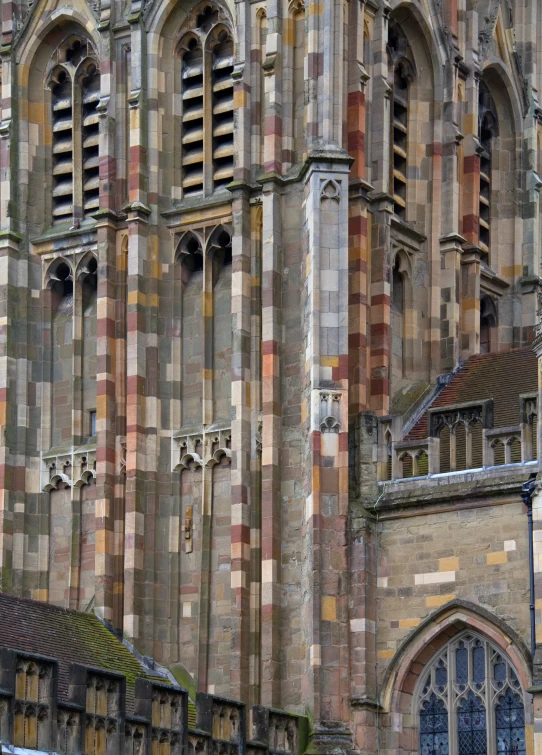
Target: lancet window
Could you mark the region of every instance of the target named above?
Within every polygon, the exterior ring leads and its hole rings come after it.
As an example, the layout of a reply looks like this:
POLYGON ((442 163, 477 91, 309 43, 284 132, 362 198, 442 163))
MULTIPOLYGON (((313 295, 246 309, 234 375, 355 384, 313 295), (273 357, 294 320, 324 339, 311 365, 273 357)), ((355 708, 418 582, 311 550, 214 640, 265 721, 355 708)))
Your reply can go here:
POLYGON ((435 656, 422 677, 416 701, 419 729, 419 745, 421 755, 495 755, 499 753, 510 755, 525 755, 525 719, 522 689, 516 673, 503 653, 482 637, 468 631, 455 638, 435 656))
POLYGON ((98 107, 100 96, 100 77, 96 57, 89 43, 84 39, 72 37, 57 49, 48 74, 48 86, 51 91, 52 137, 52 218, 53 224, 89 218, 99 209, 99 122, 98 107))
POLYGON ((206 196, 226 186, 233 180, 234 151, 233 80, 234 53, 231 33, 217 11, 208 5, 195 14, 191 29, 182 37, 178 50, 181 66, 181 109, 181 148, 182 177, 181 182, 183 199, 206 196))
POLYGON ((410 59, 408 43, 405 36, 396 24, 390 23, 388 35, 388 51, 389 81, 391 88, 391 118, 390 141, 391 152, 390 163, 390 192, 393 198, 394 215, 402 219, 406 219, 407 199, 409 120, 409 87, 413 77, 414 68, 410 59))

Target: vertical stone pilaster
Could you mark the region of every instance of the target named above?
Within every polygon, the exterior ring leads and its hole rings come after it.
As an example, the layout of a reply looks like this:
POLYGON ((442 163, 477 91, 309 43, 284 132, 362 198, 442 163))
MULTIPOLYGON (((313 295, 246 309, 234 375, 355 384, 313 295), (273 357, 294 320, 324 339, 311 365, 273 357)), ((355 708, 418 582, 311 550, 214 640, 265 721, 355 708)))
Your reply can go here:
POLYGON ((369 294, 370 321, 369 366, 369 407, 382 416, 388 413, 389 406, 391 346, 390 341, 390 251, 391 245, 390 226, 393 209, 390 193, 390 94, 388 82, 388 65, 387 48, 389 7, 379 8, 373 25, 374 37, 373 59, 372 106, 373 121, 383 124, 381 128, 375 130, 372 140, 372 160, 374 168, 371 180, 373 186, 371 232, 369 240, 371 261, 371 282, 369 294))
POLYGON ((263 193, 262 296, 262 499, 261 554, 262 589, 261 606, 262 621, 261 660, 262 666, 261 703, 268 706, 279 706, 281 686, 281 535, 280 531, 281 477, 281 424, 282 420, 281 397, 281 369, 280 350, 282 342, 282 328, 281 305, 282 301, 281 230, 281 198, 274 182, 264 183, 263 193))
POLYGON ((139 8, 132 3, 131 70, 132 90, 129 97, 129 149, 130 161, 128 222, 127 323, 127 391, 125 545, 124 633, 128 637, 139 641, 139 647, 145 652, 145 645, 141 640, 144 634, 142 623, 144 612, 144 570, 146 522, 145 477, 147 469, 146 418, 147 346, 146 339, 146 309, 145 304, 148 245, 148 226, 150 211, 146 204, 147 153, 144 115, 143 111, 144 87, 143 73, 144 67, 142 30, 139 24, 139 8))
POLYGON ((349 416, 354 417, 367 406, 367 280, 368 258, 368 231, 369 223, 366 194, 370 187, 365 180, 366 166, 366 87, 369 77, 364 65, 364 19, 363 6, 352 6, 349 10, 350 34, 349 43, 355 45, 356 59, 350 70, 347 104, 347 119, 348 127, 347 140, 348 152, 353 161, 350 173, 350 188, 348 225, 349 241, 349 374, 349 416))
POLYGON ((305 228, 306 248, 304 305, 305 313, 305 398, 308 423, 307 464, 310 474, 306 483, 306 528, 304 621, 308 631, 308 648, 302 685, 303 698, 309 700, 314 717, 313 747, 325 746, 324 741, 337 739, 336 746, 346 747, 349 735, 343 727, 348 718, 348 621, 346 536, 348 513, 348 245, 347 230, 349 157, 331 153, 313 153, 305 183, 305 228))
POLYGON ((450 372, 454 370, 458 362, 460 351, 460 336, 459 329, 460 319, 461 273, 461 257, 463 238, 456 234, 452 233, 440 238, 440 252, 442 260, 440 275, 441 315, 441 334, 440 363, 442 372, 450 372))
POLYGON ((460 352, 461 359, 465 360, 471 355, 479 352, 480 326, 480 259, 479 250, 477 246, 465 245, 461 261, 461 319, 460 352))
POLYGON ((283 104, 282 99, 282 62, 282 0, 270 0, 267 4, 268 32, 266 42, 266 57, 262 64, 264 72, 264 153, 264 173, 269 174, 280 173, 282 169, 283 104))
POLYGON ((115 573, 115 510, 116 446, 116 334, 117 257, 115 201, 116 173, 114 120, 109 113, 109 106, 114 106, 116 86, 115 69, 110 60, 110 40, 106 27, 102 35, 103 47, 108 53, 101 67, 101 98, 98 108, 100 119, 100 187, 100 208, 96 216, 98 264, 96 409, 97 437, 95 542, 96 612, 110 623, 120 616, 115 603, 116 598, 120 593, 114 589, 115 573))
POLYGON ((232 286, 231 310, 232 314, 232 402, 233 408, 232 431, 231 488, 231 560, 232 630, 230 687, 232 696, 246 702, 249 690, 250 608, 250 538, 252 495, 250 470, 252 421, 251 412, 251 342, 251 220, 248 194, 244 188, 233 189, 232 286))

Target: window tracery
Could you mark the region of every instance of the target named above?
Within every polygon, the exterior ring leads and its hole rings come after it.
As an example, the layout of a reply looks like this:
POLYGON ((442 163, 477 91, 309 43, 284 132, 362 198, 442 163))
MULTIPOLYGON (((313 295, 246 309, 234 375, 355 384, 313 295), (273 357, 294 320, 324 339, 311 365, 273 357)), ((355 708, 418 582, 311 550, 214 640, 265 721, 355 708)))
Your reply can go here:
POLYGON ((84 39, 70 37, 57 50, 48 75, 48 86, 51 91, 52 130, 53 134, 52 151, 52 222, 55 224, 71 220, 78 221, 91 217, 99 208, 99 123, 98 106, 100 98, 100 77, 96 57, 89 43, 84 39))
POLYGON ((509 755, 525 755, 525 722, 522 692, 518 678, 512 666, 500 651, 485 639, 467 631, 451 641, 435 657, 422 678, 416 703, 419 725, 420 755, 495 755, 500 752, 509 755))

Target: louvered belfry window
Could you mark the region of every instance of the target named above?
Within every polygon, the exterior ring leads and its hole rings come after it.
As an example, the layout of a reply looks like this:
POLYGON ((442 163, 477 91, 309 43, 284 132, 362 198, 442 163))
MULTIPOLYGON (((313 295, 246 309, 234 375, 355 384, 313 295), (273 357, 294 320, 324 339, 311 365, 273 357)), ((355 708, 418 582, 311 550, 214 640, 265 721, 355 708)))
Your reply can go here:
POLYGON ((183 174, 182 185, 184 199, 203 195, 204 135, 204 110, 203 55, 201 45, 196 37, 190 39, 187 50, 183 57, 182 82, 183 86, 182 99, 183 112, 182 119, 182 156, 183 174))
POLYGON ((52 223, 57 224, 90 218, 99 208, 99 136, 98 107, 100 96, 100 77, 95 56, 89 44, 84 40, 72 37, 57 49, 48 78, 48 86, 51 91, 52 127, 52 223))
POLYGON ((52 88, 53 126, 53 193, 53 221, 62 221, 73 217, 73 112, 72 83, 71 78, 66 71, 59 71, 57 79, 52 88))
POLYGON ((410 83, 414 78, 415 72, 412 52, 405 34, 398 24, 390 22, 388 33, 388 43, 387 47, 388 59, 391 109, 390 116, 390 192, 393 202, 394 215, 403 220, 407 219, 408 154, 409 150, 409 95, 410 83))
POLYGON ((479 245, 485 257, 485 261, 489 262, 490 248, 490 227, 492 210, 491 206, 492 194, 492 152, 494 139, 498 134, 498 124, 495 105, 488 89, 484 82, 480 80, 479 87, 479 132, 480 154, 479 215, 479 245))
POLYGON ((97 109, 100 95, 100 79, 95 65, 91 63, 82 83, 82 138, 83 182, 83 214, 85 218, 89 217, 99 209, 99 117, 97 109))
POLYGON ((226 185, 233 180, 233 84, 232 78, 233 68, 233 45, 226 32, 223 31, 213 51, 212 90, 213 167, 213 184, 214 190, 226 185))
POLYGON ((217 190, 225 187, 233 180, 234 151, 233 78, 234 54, 232 38, 223 20, 219 20, 219 12, 210 5, 205 5, 192 16, 191 28, 182 39, 178 48, 181 62, 181 186, 183 199, 188 199, 208 196, 217 190))

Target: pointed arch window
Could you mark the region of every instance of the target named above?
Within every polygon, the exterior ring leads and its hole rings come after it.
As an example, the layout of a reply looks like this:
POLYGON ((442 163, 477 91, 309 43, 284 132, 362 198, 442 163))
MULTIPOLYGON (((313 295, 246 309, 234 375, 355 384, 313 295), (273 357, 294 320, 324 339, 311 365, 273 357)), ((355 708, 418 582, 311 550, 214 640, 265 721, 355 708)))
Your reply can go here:
POLYGON ((502 652, 481 636, 466 631, 449 642, 432 660, 422 676, 416 700, 419 729, 419 750, 422 755, 509 755, 525 755, 525 718, 522 689, 514 669, 502 652))
POLYGON ((492 157, 493 141, 497 133, 497 126, 496 109, 489 90, 483 81, 479 82, 479 126, 480 160, 479 209, 479 246, 488 259, 490 246, 490 235, 492 180, 492 157))
POLYGON ((48 74, 48 86, 51 92, 52 148, 52 224, 89 219, 99 208, 99 123, 98 106, 100 98, 100 77, 96 55, 87 41, 78 37, 71 37, 57 49, 48 74))
POLYGON ((409 87, 413 77, 414 68, 412 55, 405 35, 397 24, 390 22, 388 33, 388 63, 390 76, 389 81, 391 89, 391 126, 390 143, 391 147, 390 170, 390 192, 393 198, 394 214, 401 219, 406 219, 407 201, 409 126, 409 87))
POLYGON ((178 56, 181 62, 181 157, 182 171, 181 186, 183 199, 197 198, 210 195, 216 190, 226 187, 233 180, 234 154, 234 138, 233 78, 234 56, 233 40, 229 29, 217 10, 210 5, 204 5, 199 12, 192 14, 189 28, 182 38, 178 47, 178 56))

